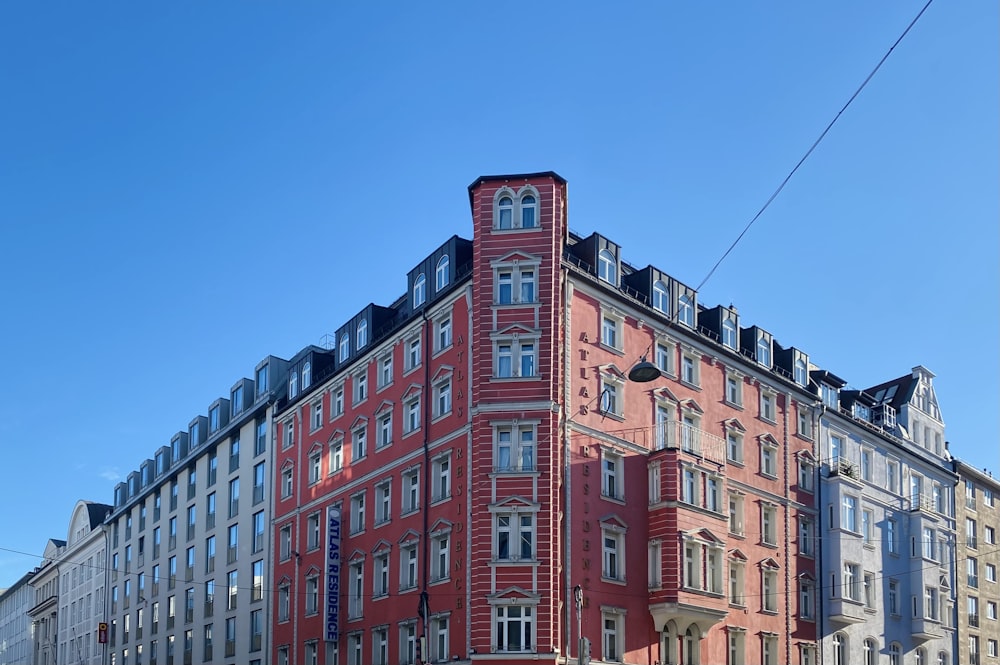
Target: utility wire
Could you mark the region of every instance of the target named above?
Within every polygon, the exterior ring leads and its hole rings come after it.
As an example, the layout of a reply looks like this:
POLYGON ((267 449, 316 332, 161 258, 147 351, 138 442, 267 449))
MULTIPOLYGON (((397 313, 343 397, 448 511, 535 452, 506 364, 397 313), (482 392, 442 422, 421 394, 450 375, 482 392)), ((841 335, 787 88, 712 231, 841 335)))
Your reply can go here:
POLYGON ((881 59, 805 153, 763 205, 746 225, 741 232, 698 285, 694 291, 700 291, 704 285, 712 276, 721 263, 725 260, 753 225, 785 187, 792 177, 825 137, 844 112, 867 85, 895 49, 929 7, 934 0, 928 0, 926 3, 884 55, 881 59))

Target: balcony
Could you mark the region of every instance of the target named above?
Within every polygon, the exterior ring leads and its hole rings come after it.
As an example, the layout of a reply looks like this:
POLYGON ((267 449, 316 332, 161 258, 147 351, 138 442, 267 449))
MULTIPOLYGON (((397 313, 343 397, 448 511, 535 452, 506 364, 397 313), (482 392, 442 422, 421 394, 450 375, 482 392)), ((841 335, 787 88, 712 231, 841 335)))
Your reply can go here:
POLYGON ((848 625, 866 622, 866 617, 864 605, 860 600, 855 600, 848 598, 835 598, 830 601, 830 621, 848 625))
POLYGON ((968 624, 970 627, 974 627, 978 628, 980 626, 980 622, 979 615, 970 613, 968 616, 968 624))
POLYGON ((911 633, 915 639, 921 641, 940 638, 943 636, 940 623, 938 620, 926 617, 914 617, 911 622, 911 633))

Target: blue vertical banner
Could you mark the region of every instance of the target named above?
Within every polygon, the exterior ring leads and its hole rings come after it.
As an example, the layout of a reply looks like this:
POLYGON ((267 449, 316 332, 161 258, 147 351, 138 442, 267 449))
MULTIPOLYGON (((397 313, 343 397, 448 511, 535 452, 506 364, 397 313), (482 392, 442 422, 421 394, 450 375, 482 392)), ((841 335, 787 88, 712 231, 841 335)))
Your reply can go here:
POLYGON ((339 599, 341 556, 341 512, 338 508, 330 507, 327 513, 328 528, 326 541, 327 545, 326 554, 326 603, 325 626, 325 640, 329 642, 337 642, 339 638, 339 599))

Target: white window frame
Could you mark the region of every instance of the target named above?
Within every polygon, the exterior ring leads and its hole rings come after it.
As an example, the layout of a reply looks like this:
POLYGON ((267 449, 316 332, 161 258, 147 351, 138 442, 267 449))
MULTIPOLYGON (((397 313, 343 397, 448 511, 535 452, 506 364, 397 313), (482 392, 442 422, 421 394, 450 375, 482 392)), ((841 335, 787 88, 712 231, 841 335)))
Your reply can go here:
POLYGON ((414 467, 403 471, 402 475, 403 487, 403 491, 401 494, 401 515, 407 515, 420 509, 420 479, 419 468, 414 467))
POLYGON ((379 483, 375 487, 375 526, 379 526, 388 523, 392 518, 392 514, 391 501, 392 497, 391 486, 391 477, 379 483))
POLYGON ((602 661, 607 662, 624 662, 624 647, 625 643, 624 634, 625 618, 626 614, 624 609, 606 607, 602 607, 602 661))
POLYGON ((692 387, 700 387, 700 353, 689 347, 682 347, 680 366, 680 374, 679 378, 682 383, 692 387))
POLYGON ((394 359, 391 351, 379 358, 378 365, 378 374, 377 389, 385 388, 393 383, 394 375, 394 359))
POLYGON ((537 423, 533 422, 514 421, 509 423, 494 423, 494 473, 512 473, 533 472, 537 471, 537 423))
POLYGON ((535 304, 539 302, 538 287, 538 281, 541 261, 534 258, 526 259, 521 258, 513 260, 501 260, 490 262, 493 273, 494 294, 493 299, 494 304, 499 306, 514 305, 535 304))
POLYGON ((779 448, 777 443, 769 437, 762 436, 759 441, 759 452, 760 474, 770 478, 777 478, 778 472, 778 462, 779 448))
POLYGON ((434 323, 434 327, 435 353, 439 353, 451 347, 453 343, 453 336, 452 317, 450 312, 437 318, 434 323))
POLYGON ((761 543, 766 545, 777 546, 777 523, 778 517, 776 505, 770 502, 762 501, 760 505, 761 543))
POLYGON ((494 603, 493 620, 493 638, 492 643, 496 651, 500 653, 530 653, 535 652, 537 623, 535 612, 536 606, 509 601, 502 604, 494 603), (515 625, 520 636, 520 648, 511 648, 513 642, 509 638, 511 630, 515 625), (500 636, 501 630, 506 639, 501 640, 500 636))
POLYGON ((539 336, 534 333, 521 333, 514 335, 498 335, 493 338, 493 377, 497 379, 513 379, 536 378, 540 376, 538 364, 539 336), (503 359, 507 359, 507 367, 504 366, 503 359), (525 371, 532 372, 526 375, 525 371))
POLYGON ((511 507, 507 506, 502 509, 493 511, 493 560, 499 562, 513 562, 532 561, 536 560, 537 527, 536 510, 530 507, 517 506, 511 507), (527 551, 523 548, 527 544, 527 551))
POLYGON ((493 223, 492 227, 494 231, 513 231, 536 230, 541 228, 540 213, 540 206, 541 198, 537 190, 532 185, 526 185, 515 193, 510 187, 502 187, 495 193, 493 201, 493 223), (531 224, 526 226, 527 211, 531 211, 531 224), (509 199, 508 203, 503 203, 505 199, 509 199), (507 212, 506 216, 501 213, 507 212))
POLYGON ((436 419, 448 416, 452 411, 452 379, 450 373, 434 384, 434 418, 436 419))
POLYGON ((676 371, 677 344, 671 338, 663 337, 656 341, 654 353, 654 359, 656 367, 664 374, 675 378, 676 371))
POLYGON ((626 558, 625 554, 627 529, 617 525, 605 523, 601 523, 602 544, 602 560, 601 575, 603 580, 608 581, 622 583, 626 582, 626 558))
POLYGON ((669 287, 664 280, 655 280, 652 286, 651 299, 651 304, 654 310, 658 311, 669 316, 670 291, 669 287))
POLYGON ((426 278, 423 272, 421 273, 414 279, 412 291, 412 306, 415 308, 422 306, 426 302, 427 298, 426 278))
POLYGON ((611 284, 615 286, 619 286, 619 278, 618 261, 612 252, 608 248, 603 248, 598 253, 598 276, 600 280, 611 284))
POLYGON ((451 458, 451 452, 450 451, 437 455, 432 461, 431 473, 432 491, 431 501, 432 505, 450 499, 452 495, 451 458))
POLYGON ((343 436, 338 436, 329 441, 328 466, 328 473, 333 474, 343 469, 343 436))
POLYGON ((601 495, 606 498, 619 501, 624 501, 623 474, 623 470, 624 460, 623 456, 614 451, 602 448, 601 451, 601 468, 602 472, 601 485, 601 495))
POLYGON ((744 376, 737 372, 727 369, 725 383, 725 401, 730 405, 742 409, 743 403, 743 390, 744 376))
POLYGON ((760 395, 760 418, 765 421, 771 423, 776 423, 777 401, 777 394, 769 388, 761 386, 760 395))
POLYGON ((450 271, 450 258, 448 254, 443 254, 437 263, 435 270, 435 291, 439 292, 448 286, 451 282, 450 271))

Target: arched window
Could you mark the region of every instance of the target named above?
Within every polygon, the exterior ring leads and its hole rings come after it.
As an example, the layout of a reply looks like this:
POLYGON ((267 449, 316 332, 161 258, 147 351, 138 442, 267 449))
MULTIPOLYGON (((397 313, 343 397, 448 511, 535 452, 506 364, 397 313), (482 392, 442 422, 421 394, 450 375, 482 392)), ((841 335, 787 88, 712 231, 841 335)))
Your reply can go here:
POLYGON ((914 665, 929 665, 927 658, 926 651, 922 648, 917 648, 915 655, 914 665))
POLYGON ((723 322, 722 327, 722 341, 724 345, 732 349, 737 349, 737 327, 735 322, 731 317, 727 317, 723 322))
POLYGON ((848 665, 847 656, 847 643, 846 636, 840 632, 833 635, 833 665, 848 665))
POLYGON ((694 311, 692 299, 686 294, 683 294, 678 301, 678 311, 677 315, 678 321, 690 327, 694 327, 694 311))
POLYGON ((341 362, 348 360, 350 350, 349 345, 349 337, 345 332, 341 337, 339 345, 339 354, 341 362))
POLYGON ((700 662, 700 642, 697 630, 690 627, 685 631, 683 642, 683 663, 686 665, 698 665, 700 662))
POLYGON ((368 330, 368 325, 367 320, 361 320, 357 327, 356 336, 356 348, 359 349, 363 348, 367 344, 368 330))
POLYGON ((537 206, 535 197, 531 195, 526 195, 521 200, 521 228, 535 228, 537 225, 537 206))
POLYGON ((605 249, 600 251, 598 259, 599 265, 599 278, 617 286, 617 269, 615 257, 609 250, 605 249))
POLYGON ((937 665, 949 665, 949 657, 947 652, 941 651, 938 655, 938 661, 937 665))
POLYGON ((412 298, 412 303, 414 308, 418 307, 424 303, 426 298, 426 282, 424 274, 422 273, 414 280, 412 298))
POLYGON ((877 665, 877 661, 878 647, 876 642, 873 638, 864 639, 863 646, 863 658, 862 665, 877 665))
POLYGON ((288 387, 288 392, 289 398, 293 398, 297 396, 298 390, 298 375, 296 371, 292 371, 290 375, 288 387))
POLYGON ((310 386, 311 382, 311 363, 307 361, 303 366, 302 373, 302 389, 304 390, 310 386))
POLYGON ((498 213, 497 228, 502 229, 512 229, 513 213, 513 202, 510 197, 504 196, 498 201, 498 213))
POLYGON ((801 385, 805 386, 808 382, 807 370, 806 363, 800 358, 795 362, 794 380, 801 385))
POLYGON ((440 291, 450 283, 450 260, 447 254, 441 257, 437 264, 436 271, 436 291, 440 291))
POLYGON ((668 312, 668 303, 669 293, 666 285, 662 280, 657 280, 653 285, 653 293, 652 304, 653 308, 661 312, 666 313, 668 312))
POLYGON ((889 665, 901 665, 901 648, 899 643, 893 642, 889 647, 888 653, 889 655, 889 665))
POLYGON ((756 349, 756 359, 759 364, 769 368, 771 367, 771 345, 769 340, 766 335, 761 334, 757 342, 756 349))

